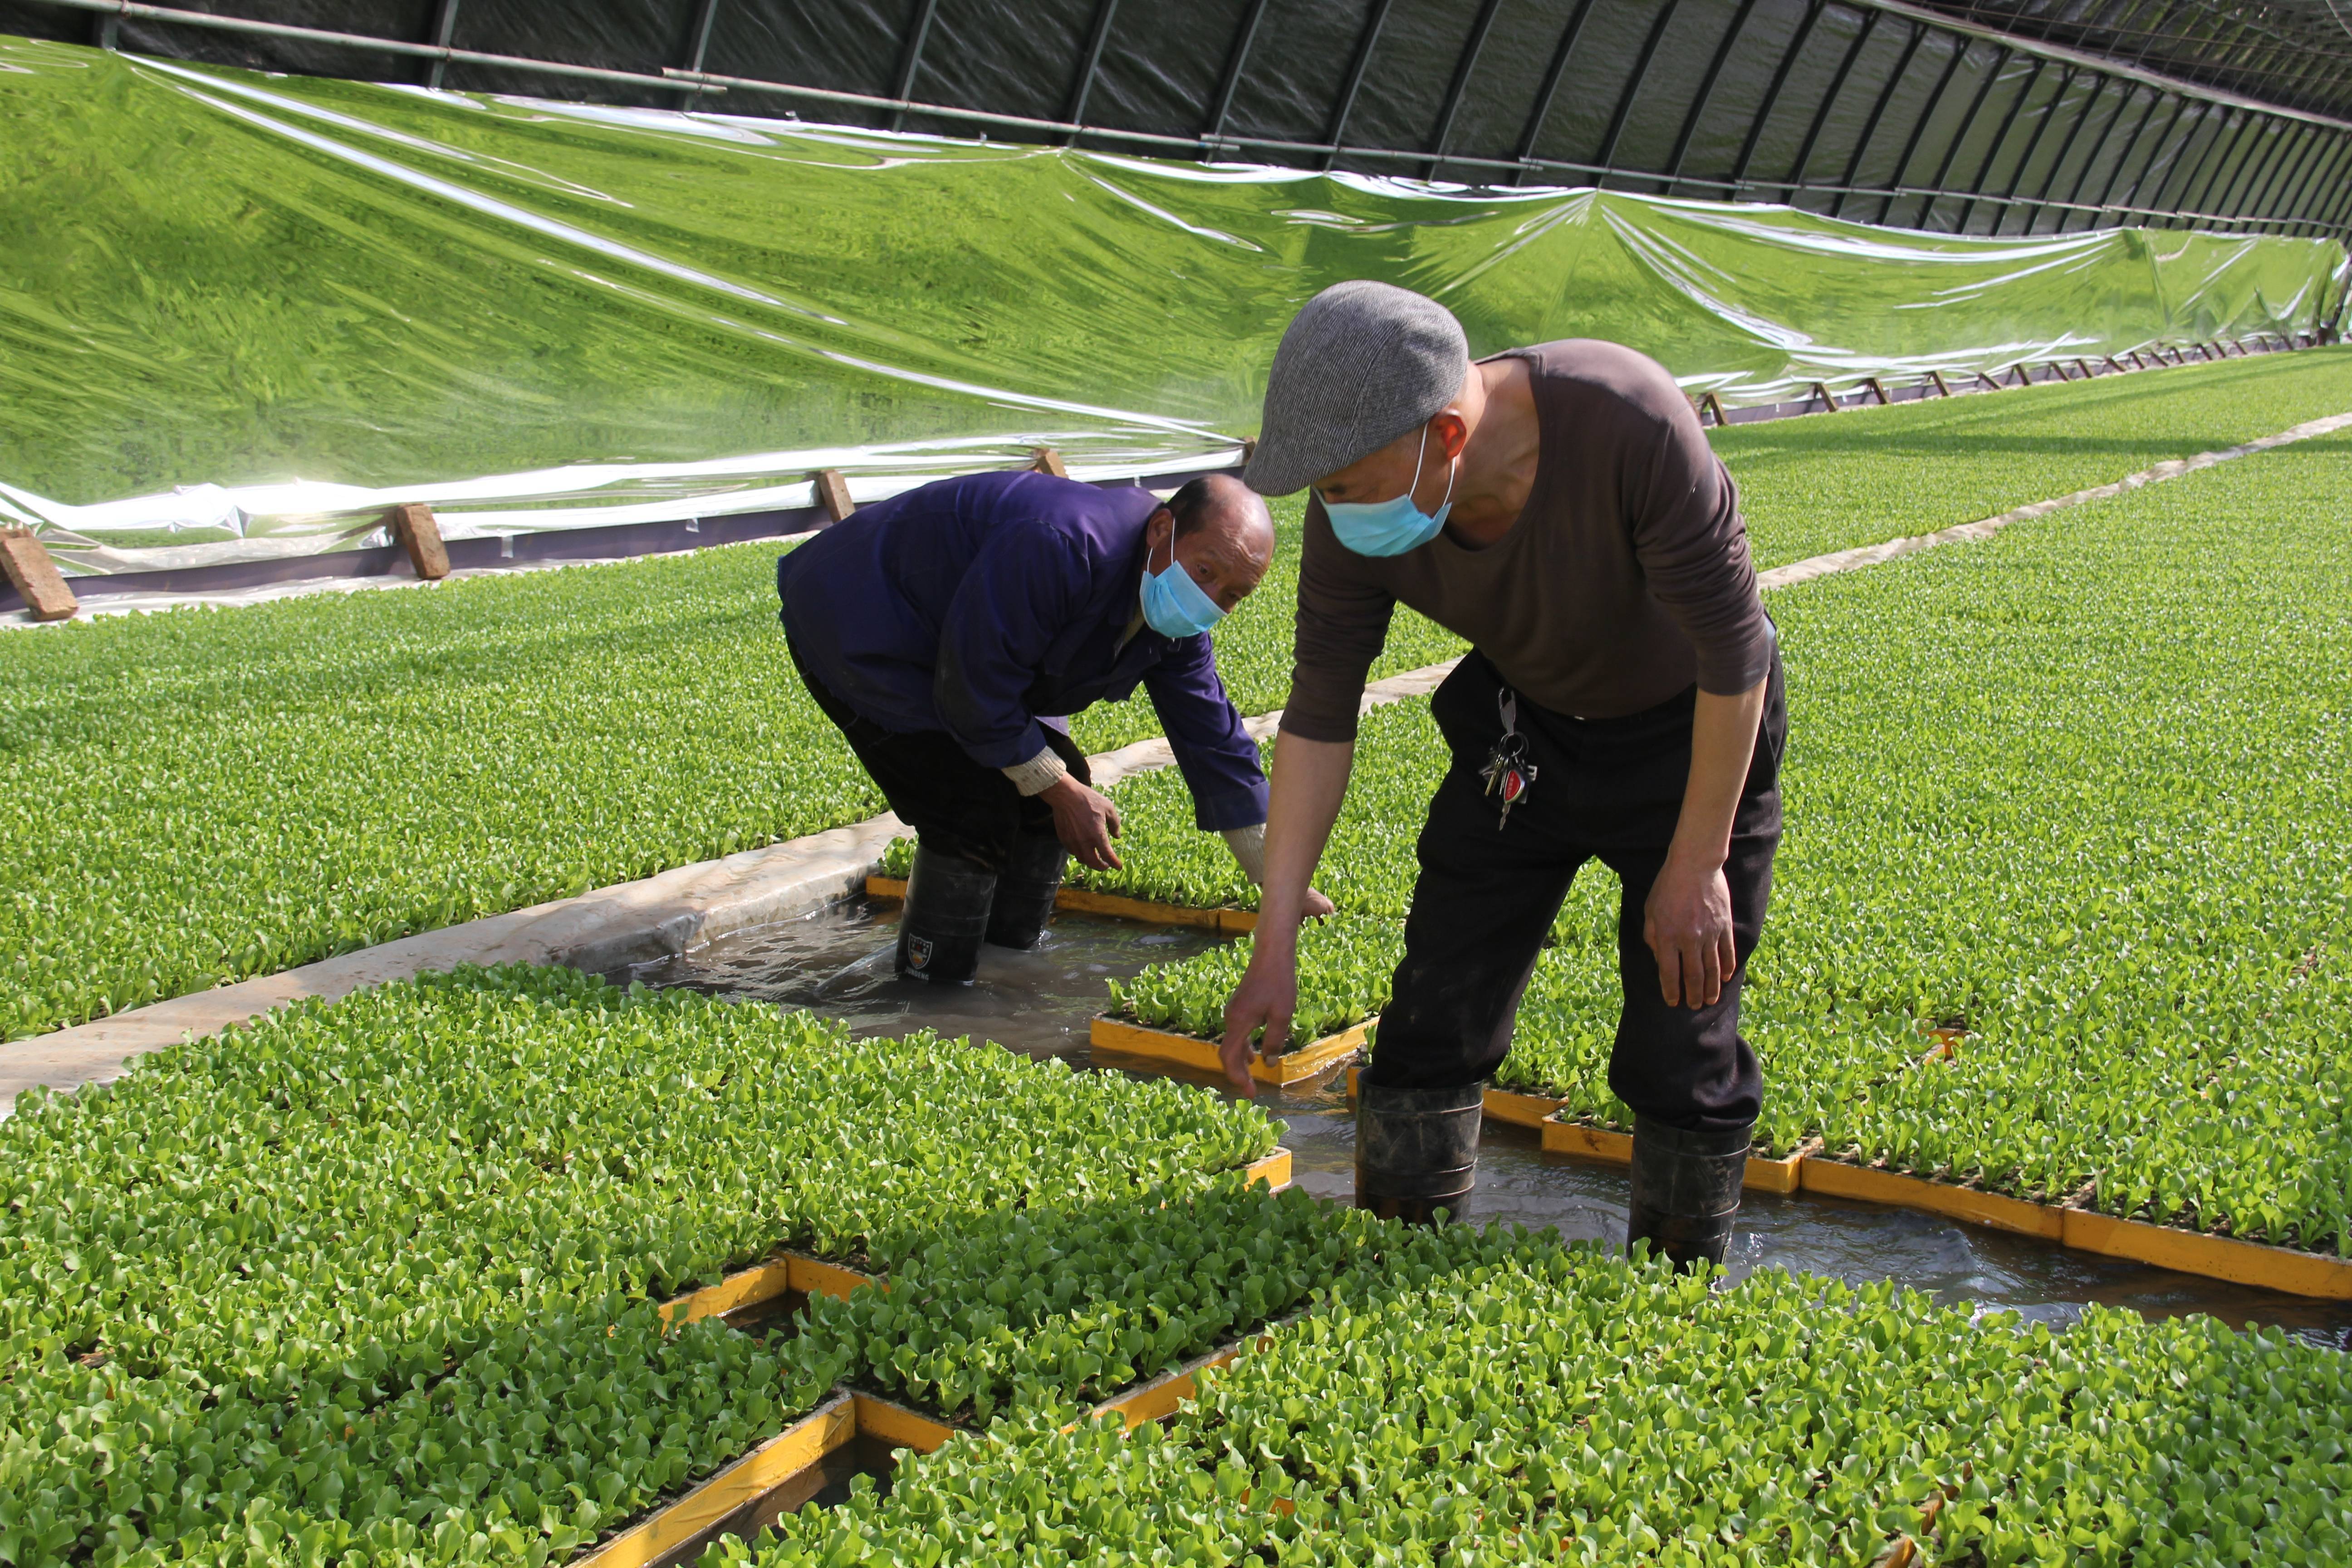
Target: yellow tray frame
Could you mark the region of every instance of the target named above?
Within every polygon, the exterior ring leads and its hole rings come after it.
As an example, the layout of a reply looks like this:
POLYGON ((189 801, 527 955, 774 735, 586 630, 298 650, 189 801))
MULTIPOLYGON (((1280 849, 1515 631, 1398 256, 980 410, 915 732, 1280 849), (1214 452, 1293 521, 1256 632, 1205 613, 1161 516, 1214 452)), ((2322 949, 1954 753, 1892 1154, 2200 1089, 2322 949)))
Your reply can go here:
MULTIPOLYGON (((1056 895, 1055 907, 1058 910, 1102 915, 1207 931, 1224 936, 1246 935, 1255 929, 1256 911, 1227 908, 1202 908, 1164 903, 1066 886, 1056 895)), ((869 897, 904 900, 906 879, 872 874, 866 879, 866 890, 869 897)))
MULTIPOLYGON (((1218 1042, 1099 1015, 1091 1022, 1089 1040, 1093 1047, 1213 1072, 1222 1071, 1218 1042)), ((1257 1081, 1279 1086, 1297 1083, 1318 1077, 1360 1053, 1376 1016, 1278 1057, 1271 1065, 1255 1053, 1251 1059, 1251 1074, 1257 1081)))

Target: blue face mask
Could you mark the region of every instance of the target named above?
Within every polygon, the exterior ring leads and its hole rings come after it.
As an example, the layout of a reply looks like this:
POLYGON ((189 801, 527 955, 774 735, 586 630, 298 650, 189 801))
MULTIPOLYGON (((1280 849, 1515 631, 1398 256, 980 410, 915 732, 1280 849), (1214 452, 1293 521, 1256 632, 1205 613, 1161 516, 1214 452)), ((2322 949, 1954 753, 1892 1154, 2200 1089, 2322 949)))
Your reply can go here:
POLYGON ((1336 536, 1345 547, 1363 556, 1382 557, 1400 555, 1430 542, 1442 528, 1450 511, 1450 500, 1454 476, 1450 461, 1446 498, 1433 515, 1421 512, 1412 500, 1426 451, 1427 426, 1423 427, 1421 451, 1412 480, 1402 495, 1381 502, 1333 502, 1325 498, 1323 505, 1336 536))
POLYGON ((1225 611, 1200 586, 1181 563, 1174 559, 1171 532, 1170 565, 1156 574, 1150 568, 1149 552, 1142 582, 1141 605, 1146 622, 1157 632, 1171 638, 1183 638, 1207 632, 1223 618, 1225 611))

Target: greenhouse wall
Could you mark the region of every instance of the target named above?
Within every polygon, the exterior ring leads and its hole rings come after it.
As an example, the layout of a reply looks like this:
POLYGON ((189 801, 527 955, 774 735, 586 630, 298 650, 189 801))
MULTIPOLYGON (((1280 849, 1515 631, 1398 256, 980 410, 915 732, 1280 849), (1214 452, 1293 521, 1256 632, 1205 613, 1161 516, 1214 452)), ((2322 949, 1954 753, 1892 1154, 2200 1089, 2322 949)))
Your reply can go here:
POLYGON ((1478 352, 1570 336, 1609 336, 1655 355, 1695 394, 1750 405, 1883 382, 2317 328, 2336 308, 2345 255, 2333 239, 2121 227, 2002 238, 1868 226, 1795 208, 1552 186, 1459 188, 1355 174, 1139 159, 1095 151, 246 72, 48 43, 0 45, 0 105, 18 155, 0 174, 0 211, 43 237, 0 260, 0 520, 32 525, 70 573, 209 566, 379 542, 387 507, 430 503, 452 539, 806 507, 813 470, 841 469, 859 500, 1054 446, 1080 478, 1147 478, 1231 463, 1255 424, 1271 346, 1303 300, 1340 279, 1381 278, 1429 293, 1456 311, 1478 352))

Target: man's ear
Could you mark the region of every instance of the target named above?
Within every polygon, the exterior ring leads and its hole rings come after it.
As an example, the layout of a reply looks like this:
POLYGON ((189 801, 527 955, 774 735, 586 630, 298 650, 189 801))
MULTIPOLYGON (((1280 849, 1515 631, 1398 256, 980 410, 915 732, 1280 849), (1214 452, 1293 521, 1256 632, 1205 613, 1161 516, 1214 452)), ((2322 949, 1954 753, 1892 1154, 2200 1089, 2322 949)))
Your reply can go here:
POLYGON ((1429 427, 1437 446, 1441 447, 1447 459, 1458 457, 1465 446, 1469 432, 1467 423, 1457 410, 1448 407, 1432 417, 1429 427))
POLYGON ((1146 540, 1155 550, 1172 536, 1175 521, 1171 509, 1163 504, 1147 518, 1146 540))

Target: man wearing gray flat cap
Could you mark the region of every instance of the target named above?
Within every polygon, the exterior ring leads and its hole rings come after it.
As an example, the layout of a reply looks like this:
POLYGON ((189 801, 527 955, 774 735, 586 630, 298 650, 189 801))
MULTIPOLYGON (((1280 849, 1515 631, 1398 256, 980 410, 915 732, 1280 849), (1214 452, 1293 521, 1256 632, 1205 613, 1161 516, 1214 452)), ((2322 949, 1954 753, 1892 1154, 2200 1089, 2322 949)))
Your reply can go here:
POLYGON ((1310 878, 1344 800, 1363 681, 1400 601, 1474 645, 1431 700, 1451 757, 1422 831, 1405 951, 1358 1096, 1357 1203, 1414 1219, 1461 1207, 1474 1184, 1484 1085, 1509 1050, 1516 1011, 1538 953, 1580 867, 1597 858, 1620 877, 1621 1011, 1608 1083, 1635 1114, 1629 1238, 1685 1265, 1725 1258, 1763 1089, 1757 1057, 1738 1031, 1742 968, 1760 932, 1781 822, 1778 779, 1787 726, 1775 633, 1762 608, 1734 488, 1673 377, 1647 356, 1610 342, 1570 339, 1471 361, 1464 331, 1444 306, 1401 288, 1364 280, 1328 288, 1303 307, 1278 344, 1247 483, 1271 496, 1311 486, 1298 593, 1295 674, 1276 750, 1260 920, 1250 966, 1225 1010, 1224 1069, 1245 1092, 1254 1031, 1279 1049, 1296 1004, 1296 933, 1310 878))

